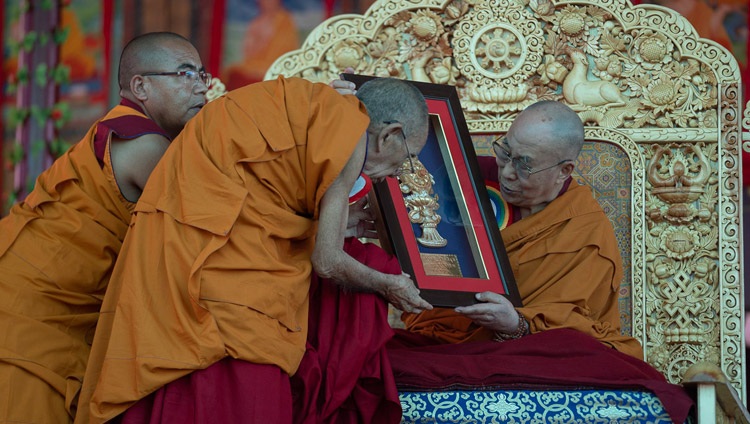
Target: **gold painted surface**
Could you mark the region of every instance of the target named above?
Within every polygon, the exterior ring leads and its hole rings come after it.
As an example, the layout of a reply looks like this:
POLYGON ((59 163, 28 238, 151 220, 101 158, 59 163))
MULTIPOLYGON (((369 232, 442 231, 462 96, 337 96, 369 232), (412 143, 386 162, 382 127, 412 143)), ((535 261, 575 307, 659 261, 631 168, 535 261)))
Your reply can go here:
POLYGON ((404 202, 407 209, 410 222, 420 225, 422 233, 416 235, 416 241, 424 247, 439 248, 448 246, 448 241, 438 233, 437 227, 442 218, 437 212, 439 207, 438 196, 433 190, 434 178, 419 159, 415 158, 411 161, 405 161, 401 166, 401 174, 398 178, 400 190, 404 196, 404 202), (410 167, 413 162, 415 172, 412 173, 410 167))
POLYGON ((618 231, 629 231, 631 239, 632 311, 632 335, 642 342, 646 360, 678 384, 689 366, 702 361, 717 364, 744 399, 744 350, 740 236, 740 149, 750 150, 750 137, 741 135, 741 122, 750 127, 750 116, 742 113, 739 66, 730 53, 714 42, 700 38, 687 20, 669 9, 651 5, 633 6, 625 0, 554 1, 550 0, 381 0, 373 4, 366 14, 336 16, 313 30, 301 49, 282 56, 268 71, 266 79, 282 74, 328 83, 348 66, 357 73, 455 85, 472 135, 503 133, 520 110, 541 99, 559 100, 574 108, 586 125, 587 140, 610 142, 626 151, 632 173, 632 212, 629 224, 614 223, 618 231))
POLYGON ((427 275, 437 276, 462 277, 462 275, 459 260, 456 255, 447 254, 419 253, 427 275))

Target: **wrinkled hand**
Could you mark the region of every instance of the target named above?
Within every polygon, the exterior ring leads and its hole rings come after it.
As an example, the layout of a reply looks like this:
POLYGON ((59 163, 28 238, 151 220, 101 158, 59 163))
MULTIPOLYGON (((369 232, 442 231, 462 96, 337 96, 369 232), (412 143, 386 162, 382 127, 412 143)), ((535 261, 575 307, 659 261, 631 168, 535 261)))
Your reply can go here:
MULTIPOLYGON (((356 84, 341 78, 333 80, 328 85, 333 88, 338 92, 343 95, 356 95, 356 84)), ((347 67, 344 73, 353 73, 354 71, 352 67, 347 67)))
POLYGON ((433 306, 419 296, 419 291, 408 274, 403 273, 400 275, 390 275, 392 278, 384 288, 381 293, 388 302, 401 311, 413 313, 419 313, 425 310, 431 310, 433 306))
POLYGON ((490 330, 506 333, 512 333, 518 330, 519 315, 515 308, 509 300, 503 296, 494 292, 486 291, 475 295, 476 299, 481 302, 473 305, 455 308, 455 311, 467 317, 477 324, 482 326, 490 330))
POLYGON ((368 197, 366 196, 349 206, 348 220, 347 223, 346 237, 369 238, 377 239, 378 235, 375 223, 375 215, 373 211, 369 206, 368 197))

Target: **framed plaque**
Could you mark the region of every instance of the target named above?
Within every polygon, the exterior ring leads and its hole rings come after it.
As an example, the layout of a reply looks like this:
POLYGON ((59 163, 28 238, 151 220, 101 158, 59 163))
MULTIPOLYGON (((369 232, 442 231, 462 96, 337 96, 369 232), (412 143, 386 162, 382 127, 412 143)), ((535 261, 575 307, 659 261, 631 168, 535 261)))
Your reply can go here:
MULTIPOLYGON (((428 104, 430 125, 427 143, 413 163, 416 172, 404 172, 397 178, 389 178, 375 184, 370 195, 370 203, 378 212, 379 237, 382 247, 396 256, 403 270, 413 278, 420 290, 423 298, 435 306, 448 307, 463 306, 477 303, 473 294, 484 291, 492 291, 504 295, 516 306, 522 306, 515 281, 484 182, 479 172, 476 155, 462 111, 456 89, 452 86, 408 81, 422 92, 428 104)), ((360 85, 373 77, 344 73, 344 78, 360 85)), ((404 170, 410 169, 407 160, 404 170)))

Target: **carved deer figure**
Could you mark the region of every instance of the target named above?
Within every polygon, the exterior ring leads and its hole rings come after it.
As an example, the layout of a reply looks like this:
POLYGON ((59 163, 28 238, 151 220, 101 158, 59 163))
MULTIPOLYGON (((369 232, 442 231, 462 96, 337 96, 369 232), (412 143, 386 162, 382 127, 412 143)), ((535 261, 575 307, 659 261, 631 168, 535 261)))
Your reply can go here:
POLYGON ((587 79, 588 71, 588 60, 586 56, 582 51, 574 49, 565 49, 574 64, 572 69, 568 74, 563 83, 563 96, 571 105, 594 106, 608 105, 613 106, 624 105, 626 101, 619 89, 614 83, 608 81, 598 80, 591 81, 587 79))

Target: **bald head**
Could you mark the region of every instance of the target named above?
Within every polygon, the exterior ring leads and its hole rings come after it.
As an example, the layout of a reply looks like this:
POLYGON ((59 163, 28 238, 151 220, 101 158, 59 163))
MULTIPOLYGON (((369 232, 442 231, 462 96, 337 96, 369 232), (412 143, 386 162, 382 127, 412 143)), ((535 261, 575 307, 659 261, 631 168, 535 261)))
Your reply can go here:
POLYGON ((580 152, 584 141, 584 129, 582 121, 572 109, 563 103, 555 101, 539 101, 524 109, 513 122, 510 131, 518 133, 534 132, 536 137, 542 138, 545 143, 565 157, 572 159, 576 158, 580 152))
POLYGON ((118 79, 120 90, 128 91, 130 82, 133 76, 147 71, 151 71, 158 68, 159 63, 164 60, 166 51, 170 50, 170 43, 186 43, 192 45, 187 39, 178 34, 170 32, 154 32, 141 35, 134 38, 126 45, 122 52, 119 67, 118 79))

